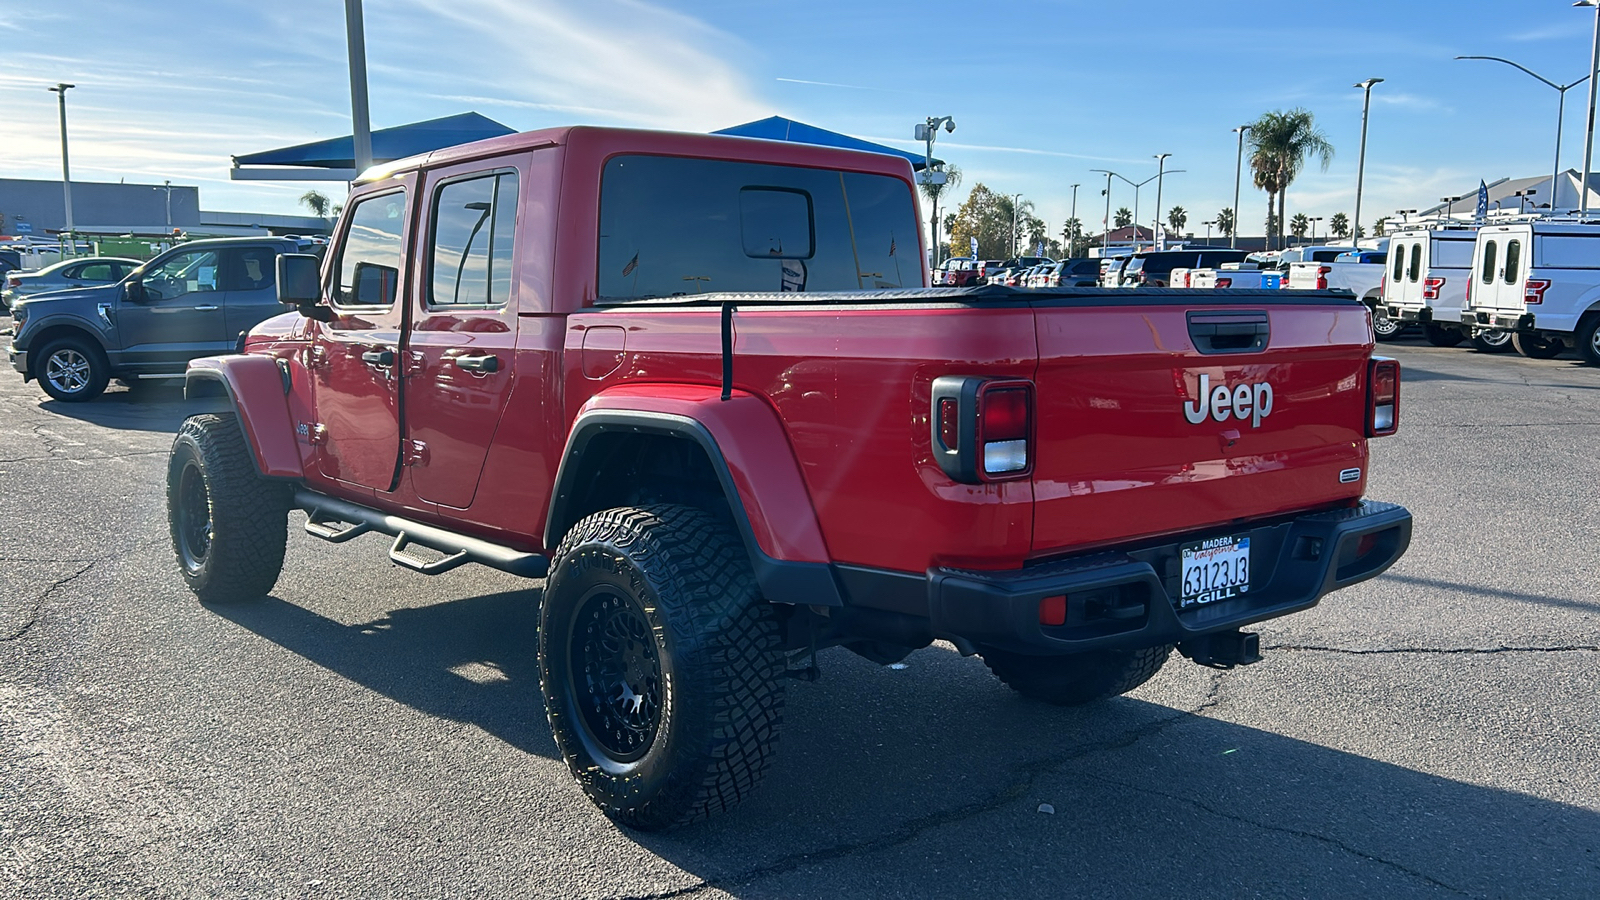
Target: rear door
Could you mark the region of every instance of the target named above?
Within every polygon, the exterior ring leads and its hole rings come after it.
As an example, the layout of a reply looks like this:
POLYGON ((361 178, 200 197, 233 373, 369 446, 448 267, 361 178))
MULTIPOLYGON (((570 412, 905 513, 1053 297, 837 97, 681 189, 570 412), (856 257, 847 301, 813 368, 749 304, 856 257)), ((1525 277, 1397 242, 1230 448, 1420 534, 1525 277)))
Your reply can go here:
POLYGON ((1480 231, 1474 265, 1472 285, 1472 305, 1476 308, 1502 312, 1521 312, 1524 308, 1523 283, 1526 277, 1525 273, 1529 236, 1525 229, 1499 227, 1480 231))
POLYGON ((227 335, 237 337, 265 319, 285 312, 286 308, 277 302, 275 283, 276 256, 279 251, 277 244, 230 248, 224 255, 223 277, 226 290, 224 315, 227 335))

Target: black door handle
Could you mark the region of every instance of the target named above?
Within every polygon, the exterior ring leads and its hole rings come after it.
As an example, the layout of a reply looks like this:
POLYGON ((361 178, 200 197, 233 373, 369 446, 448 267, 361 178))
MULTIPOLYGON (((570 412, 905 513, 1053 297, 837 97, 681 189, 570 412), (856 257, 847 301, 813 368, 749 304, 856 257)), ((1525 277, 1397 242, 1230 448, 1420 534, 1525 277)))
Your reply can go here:
POLYGON ((361 357, 364 363, 385 367, 389 367, 393 365, 395 357, 394 352, 388 349, 368 351, 362 353, 361 357))
POLYGON ((498 357, 491 355, 473 357, 469 356, 454 357, 454 361, 457 367, 464 370, 481 373, 490 373, 497 372, 499 368, 498 357))

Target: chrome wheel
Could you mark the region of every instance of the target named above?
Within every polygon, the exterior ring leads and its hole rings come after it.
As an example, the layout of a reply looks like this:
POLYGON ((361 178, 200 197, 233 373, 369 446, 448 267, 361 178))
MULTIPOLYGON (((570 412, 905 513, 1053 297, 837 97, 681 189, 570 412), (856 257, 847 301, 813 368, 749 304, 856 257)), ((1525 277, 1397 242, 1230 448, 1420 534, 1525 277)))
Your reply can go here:
POLYGON ((59 391, 65 394, 75 394, 84 391, 89 385, 92 375, 92 364, 88 357, 74 347, 61 347, 50 354, 46 361, 44 375, 45 379, 59 391))

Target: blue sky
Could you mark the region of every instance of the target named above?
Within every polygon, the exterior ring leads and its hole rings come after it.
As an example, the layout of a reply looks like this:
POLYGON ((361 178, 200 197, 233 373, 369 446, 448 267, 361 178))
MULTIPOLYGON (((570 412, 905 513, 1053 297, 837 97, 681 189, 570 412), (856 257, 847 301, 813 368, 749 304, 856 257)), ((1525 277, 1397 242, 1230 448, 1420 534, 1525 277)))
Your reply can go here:
MULTIPOLYGON (((1462 54, 1508 56, 1563 84, 1581 77, 1588 62, 1594 15, 1563 0, 1433 0, 1429 2, 1019 2, 649 2, 625 0, 366 0, 372 121, 379 128, 473 109, 520 130, 580 122, 703 131, 779 114, 912 150, 912 125, 930 115, 954 115, 959 127, 936 150, 965 170, 965 188, 980 181, 998 192, 1023 192, 1056 231, 1080 182, 1078 215, 1092 230, 1104 215, 1101 167, 1140 181, 1156 173, 1155 153, 1172 152, 1162 205, 1189 209, 1191 228, 1231 202, 1236 144, 1230 129, 1268 110, 1302 106, 1312 111, 1338 152, 1326 173, 1313 165, 1288 192, 1288 210, 1318 217, 1353 211, 1362 93, 1349 85, 1373 75, 1387 80, 1374 91, 1363 219, 1428 205, 1490 179, 1545 174, 1552 164, 1557 94, 1524 74, 1495 63, 1453 61, 1462 54)), ((73 0, 69 3, 7 4, 0 18, 0 177, 60 178, 55 98, 43 88, 67 80, 74 178, 198 184, 207 209, 291 213, 306 184, 235 183, 226 178, 231 156, 350 132, 342 2, 330 0, 291 2, 73 0)), ((1562 168, 1581 166, 1586 91, 1569 92, 1562 168)), ((1266 199, 1246 183, 1242 204, 1245 232, 1260 233, 1266 199)), ((1154 183, 1140 193, 1142 221, 1153 213, 1154 183)), ((1132 206, 1132 191, 1117 181, 1112 206, 1132 206)))

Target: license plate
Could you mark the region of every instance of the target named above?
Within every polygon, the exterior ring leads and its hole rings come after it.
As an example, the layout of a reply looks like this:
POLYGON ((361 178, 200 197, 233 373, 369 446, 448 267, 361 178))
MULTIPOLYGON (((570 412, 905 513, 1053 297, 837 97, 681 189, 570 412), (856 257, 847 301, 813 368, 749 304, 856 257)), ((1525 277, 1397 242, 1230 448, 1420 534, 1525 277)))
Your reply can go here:
POLYGON ((1247 592, 1250 584, 1250 539, 1246 537, 1224 537, 1181 546, 1182 565, 1181 570, 1182 580, 1179 607, 1185 608, 1223 601, 1247 592))

